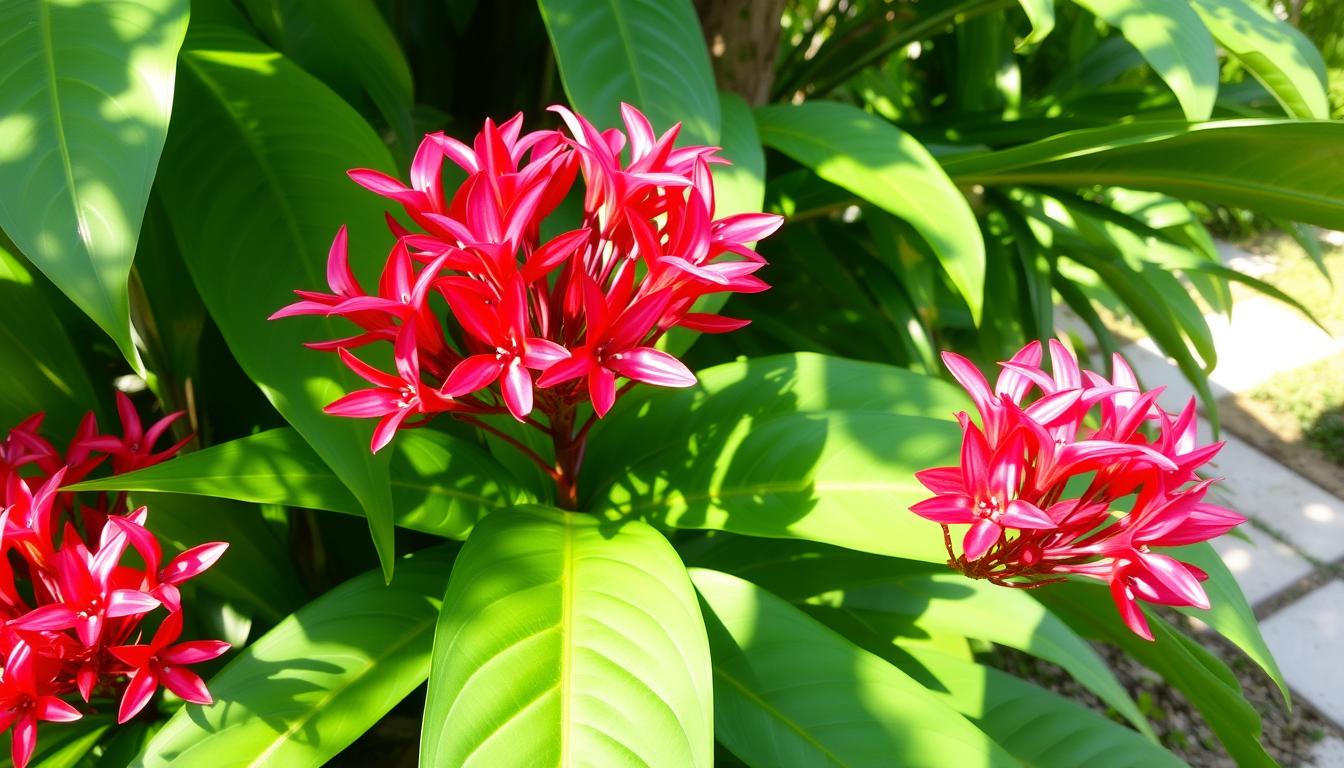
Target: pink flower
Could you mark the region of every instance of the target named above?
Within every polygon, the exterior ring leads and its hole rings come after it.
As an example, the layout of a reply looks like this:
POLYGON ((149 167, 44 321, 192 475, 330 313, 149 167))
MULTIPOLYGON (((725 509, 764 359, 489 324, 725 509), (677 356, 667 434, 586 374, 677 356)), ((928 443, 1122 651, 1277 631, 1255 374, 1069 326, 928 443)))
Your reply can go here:
POLYGON ((181 634, 183 615, 179 612, 172 612, 163 621, 148 645, 126 645, 109 648, 111 654, 130 668, 130 679, 124 692, 118 712, 118 723, 125 723, 142 710, 160 684, 188 702, 204 705, 212 704, 213 700, 201 678, 183 667, 217 658, 229 650, 230 645, 222 641, 209 640, 174 643, 181 634))
MULTIPOLYGON (((711 166, 722 162, 713 146, 676 147, 677 125, 659 137, 639 110, 622 105, 624 129, 602 131, 564 107, 552 107, 567 130, 523 132, 521 114, 499 125, 488 119, 470 145, 439 133, 426 135, 413 160, 409 184, 377 171, 356 168, 349 175, 356 183, 399 204, 414 226, 411 230, 388 218, 395 239, 376 295, 366 294, 349 271, 345 230, 340 230, 329 254, 328 293, 297 291, 300 300, 271 316, 324 315, 343 317, 359 329, 345 339, 308 345, 338 351, 346 365, 375 386, 346 395, 326 408, 330 414, 379 420, 371 448, 382 449, 398 429, 420 425, 443 411, 489 429, 478 417, 504 413, 549 433, 559 459, 577 462, 588 423, 578 424, 578 406, 589 401, 597 418, 604 416, 624 390, 619 380, 669 387, 693 386, 696 377, 676 358, 656 347, 667 330, 679 326, 702 332, 726 332, 745 325, 745 321, 690 310, 699 298, 716 292, 758 292, 768 287, 755 274, 765 263, 749 246, 781 226, 781 216, 740 214, 715 220, 711 166), (580 179, 585 187, 580 226, 543 240, 542 225, 580 179), (353 355, 352 349, 381 341, 394 341, 395 373, 382 372, 353 355), (447 160, 468 174, 457 189, 444 189, 440 169, 447 160), (449 323, 430 304, 439 297, 447 303, 449 323)), ((555 475, 578 470, 541 464, 555 475)))
POLYGON ((31 647, 21 640, 10 647, 4 666, 4 672, 0 679, 0 730, 11 729, 11 756, 15 768, 24 768, 32 757, 37 745, 37 723, 41 721, 64 723, 80 719, 81 714, 62 699, 43 690, 35 669, 38 663, 34 658, 31 647))
POLYGON ((1076 359, 1060 342, 1050 342, 1051 374, 1041 369, 1041 346, 1034 341, 1005 362, 993 392, 982 374, 966 359, 949 352, 942 356, 956 379, 966 388, 982 419, 983 431, 964 413, 958 415, 964 432, 960 466, 929 469, 915 475, 935 496, 912 506, 910 511, 943 526, 951 565, 969 576, 1008 586, 1032 586, 1076 575, 1106 582, 1124 621, 1137 635, 1153 639, 1139 602, 1208 608, 1209 600, 1199 583, 1208 576, 1194 566, 1152 549, 1192 544, 1219 536, 1246 520, 1237 513, 1202 501, 1212 480, 1197 481, 1195 471, 1215 455, 1221 444, 1198 446, 1193 399, 1179 415, 1168 414, 1155 403, 1160 390, 1142 392, 1128 366, 1116 355, 1112 380, 1079 368, 1076 359), (952 546, 951 525, 968 525, 959 555, 952 546))

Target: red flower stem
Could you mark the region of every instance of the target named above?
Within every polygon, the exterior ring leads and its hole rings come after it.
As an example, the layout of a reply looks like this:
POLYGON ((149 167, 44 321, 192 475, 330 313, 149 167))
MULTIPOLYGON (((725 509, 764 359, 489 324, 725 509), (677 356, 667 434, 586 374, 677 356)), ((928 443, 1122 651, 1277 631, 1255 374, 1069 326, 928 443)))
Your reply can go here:
POLYGON ((509 435, 483 421, 472 416, 464 415, 457 415, 460 420, 487 431, 495 435, 516 448, 554 480, 559 481, 559 474, 556 468, 549 466, 542 457, 526 445, 509 435))

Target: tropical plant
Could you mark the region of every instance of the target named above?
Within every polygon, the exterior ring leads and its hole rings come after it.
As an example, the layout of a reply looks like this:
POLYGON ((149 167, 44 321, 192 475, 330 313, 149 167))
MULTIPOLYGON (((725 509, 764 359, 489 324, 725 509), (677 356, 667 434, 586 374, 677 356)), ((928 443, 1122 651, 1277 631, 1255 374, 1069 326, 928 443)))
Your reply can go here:
POLYGON ((1206 375, 1217 362, 1204 311, 1231 311, 1229 280, 1293 300, 1222 265, 1200 215, 1209 208, 1254 211, 1301 235, 1297 224, 1344 227, 1344 183, 1333 169, 1343 129, 1330 120, 1322 57, 1303 35, 1256 0, 607 0, 191 0, 7 0, 0 8, 0 352, 9 383, 0 394, 6 524, 0 544, 19 581, 0 589, 5 667, 0 696, 18 763, 136 766, 381 764, 466 765, 1179 765, 1091 643, 1112 643, 1185 694, 1239 765, 1273 765, 1235 675, 1159 603, 1199 617, 1287 691, 1241 591, 1207 542, 1241 518, 1204 502, 1193 405, 1168 415, 1113 358, 1106 313, 1126 315, 1182 368, 1214 415, 1206 375), (1053 662, 1108 706, 1111 718, 988 664, 985 642, 1053 662), (1054 340, 1060 303, 1090 327, 1097 347, 1054 340), (81 416, 120 414, 124 438, 103 438, 81 416), (101 574, 65 587, 45 559, 69 570, 101 574), (1009 359, 993 394, 976 368, 1009 359), (186 414, 141 434, 138 417, 156 412, 186 414))

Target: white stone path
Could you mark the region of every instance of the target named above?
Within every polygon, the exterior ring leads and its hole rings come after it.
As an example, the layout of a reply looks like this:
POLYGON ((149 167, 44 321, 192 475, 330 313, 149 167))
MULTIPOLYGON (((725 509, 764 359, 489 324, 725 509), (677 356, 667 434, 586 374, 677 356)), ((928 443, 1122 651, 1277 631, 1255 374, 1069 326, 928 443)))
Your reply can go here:
MULTIPOLYGON (((1252 519, 1252 525, 1243 526, 1250 542, 1227 535, 1213 542, 1253 606, 1264 606, 1308 576, 1333 567, 1328 573, 1338 574, 1344 562, 1344 501, 1224 431, 1220 437, 1228 442, 1213 464, 1213 472, 1224 477, 1221 502, 1252 519)), ((1289 307, 1260 296, 1236 303, 1231 321, 1222 316, 1208 316, 1219 360, 1210 381, 1216 397, 1248 391, 1276 374, 1315 362, 1344 350, 1344 340, 1333 339, 1289 307)), ((1338 724, 1344 727, 1344 582, 1334 576, 1317 588, 1279 608, 1262 620, 1262 631, 1292 690, 1338 724)), ((1161 402, 1170 410, 1181 407, 1194 392, 1175 366, 1146 338, 1122 350, 1146 387, 1167 386, 1161 402)), ((1344 740, 1330 738, 1318 745, 1315 756, 1316 768, 1344 768, 1344 740)), ((1251 272, 1260 266, 1252 256, 1233 253, 1228 265, 1251 272)), ((1206 440, 1210 428, 1202 424, 1206 440)))

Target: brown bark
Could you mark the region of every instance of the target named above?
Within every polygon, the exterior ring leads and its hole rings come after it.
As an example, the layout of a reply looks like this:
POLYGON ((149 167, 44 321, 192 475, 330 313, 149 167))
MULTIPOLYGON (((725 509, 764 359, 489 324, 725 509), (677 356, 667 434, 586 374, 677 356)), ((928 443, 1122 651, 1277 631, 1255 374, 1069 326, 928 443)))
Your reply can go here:
POLYGON ((780 20, 785 0, 695 0, 696 9, 701 19, 703 32, 709 48, 717 82, 719 88, 737 93, 753 106, 758 106, 768 101, 774 73, 774 66, 780 31, 780 20))

